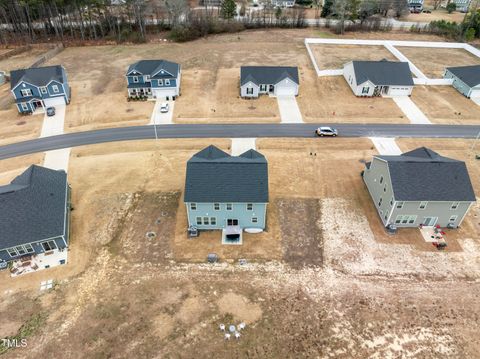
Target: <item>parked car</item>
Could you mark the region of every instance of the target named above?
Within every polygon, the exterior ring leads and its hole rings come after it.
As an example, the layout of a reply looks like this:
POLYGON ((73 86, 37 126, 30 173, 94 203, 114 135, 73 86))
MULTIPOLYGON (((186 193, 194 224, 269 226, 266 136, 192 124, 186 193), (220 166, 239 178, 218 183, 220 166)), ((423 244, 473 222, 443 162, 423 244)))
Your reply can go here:
POLYGON ((169 109, 169 104, 167 103, 162 103, 160 107, 160 112, 163 113, 168 113, 169 109))
POLYGON ((49 107, 46 109, 46 113, 48 117, 54 116, 56 114, 55 107, 49 107))
POLYGON ((330 136, 334 137, 338 136, 338 132, 337 129, 330 127, 318 127, 315 132, 317 136, 322 136, 320 137, 326 136, 330 136))

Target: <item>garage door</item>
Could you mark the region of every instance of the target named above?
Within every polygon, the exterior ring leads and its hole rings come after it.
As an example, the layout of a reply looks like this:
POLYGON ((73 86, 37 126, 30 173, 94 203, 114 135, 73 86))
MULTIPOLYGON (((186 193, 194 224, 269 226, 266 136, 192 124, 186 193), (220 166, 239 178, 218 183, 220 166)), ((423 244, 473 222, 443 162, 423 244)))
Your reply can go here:
POLYGON ((296 93, 295 87, 291 86, 285 86, 277 85, 276 91, 276 95, 279 96, 295 96, 295 91, 296 93))
POLYGON ((45 107, 53 107, 63 105, 65 105, 65 98, 62 96, 57 96, 59 97, 47 98, 49 99, 44 99, 44 103, 45 107))
POLYGON ((175 89, 153 89, 152 92, 153 97, 157 99, 166 99, 167 95, 168 96, 170 100, 172 96, 175 96, 175 89))

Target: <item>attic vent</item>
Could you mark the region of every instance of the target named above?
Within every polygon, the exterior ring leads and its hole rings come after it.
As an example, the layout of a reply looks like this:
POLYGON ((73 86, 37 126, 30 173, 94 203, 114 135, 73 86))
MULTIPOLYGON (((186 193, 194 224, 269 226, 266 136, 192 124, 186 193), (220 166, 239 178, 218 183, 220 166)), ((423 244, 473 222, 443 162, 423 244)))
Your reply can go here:
POLYGON ((26 87, 26 84, 24 83, 23 82, 22 87, 26 87))

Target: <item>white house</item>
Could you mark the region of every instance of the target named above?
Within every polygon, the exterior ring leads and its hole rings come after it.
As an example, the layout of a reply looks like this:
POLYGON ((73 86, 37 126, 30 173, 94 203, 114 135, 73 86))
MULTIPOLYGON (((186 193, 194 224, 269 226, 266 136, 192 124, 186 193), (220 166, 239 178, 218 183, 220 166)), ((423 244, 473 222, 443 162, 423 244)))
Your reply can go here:
POLYGON ((294 96, 298 95, 299 80, 297 67, 247 66, 241 67, 240 82, 240 89, 241 97, 248 98, 255 98, 262 94, 267 94, 275 96, 294 96))
POLYGON ((414 85, 412 75, 409 66, 407 62, 399 62, 383 60, 379 61, 352 61, 344 65, 344 77, 347 82, 356 96, 366 97, 379 96, 410 96, 414 85))

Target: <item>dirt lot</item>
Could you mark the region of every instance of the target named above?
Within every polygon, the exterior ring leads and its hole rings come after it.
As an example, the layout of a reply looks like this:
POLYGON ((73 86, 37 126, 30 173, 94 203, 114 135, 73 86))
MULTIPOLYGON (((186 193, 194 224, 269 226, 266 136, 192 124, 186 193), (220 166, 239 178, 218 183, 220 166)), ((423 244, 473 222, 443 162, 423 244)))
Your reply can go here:
POLYGON ((475 65, 480 64, 480 59, 467 51, 462 49, 427 48, 405 47, 402 46, 397 48, 400 51, 422 71, 428 78, 443 78, 443 74, 446 67, 458 66, 475 65))
POLYGON ((383 59, 392 60, 397 60, 394 55, 383 46, 370 46, 348 45, 336 45, 314 44, 310 44, 310 47, 314 55, 316 62, 320 69, 341 69, 345 63, 355 60, 372 61, 378 61, 383 59))
MULTIPOLYGON (((0 306, 3 336, 19 334, 27 339, 28 347, 8 351, 4 357, 126 357, 196 357, 309 358, 317 356, 336 358, 366 357, 381 358, 404 356, 415 357, 475 358, 480 348, 477 336, 479 330, 478 283, 479 237, 475 229, 479 208, 474 209, 457 235, 459 250, 443 252, 415 246, 416 239, 404 234, 396 241, 388 242, 366 207, 373 207, 359 175, 365 161, 376 152, 368 139, 259 139, 256 146, 268 158, 270 183, 269 228, 256 248, 246 246, 239 249, 249 262, 239 266, 233 246, 221 254, 221 264, 207 265, 186 257, 204 242, 211 250, 221 249, 219 236, 214 240, 202 233, 194 246, 178 236, 178 226, 185 222, 181 197, 186 159, 210 142, 228 151, 230 144, 228 140, 139 141, 77 148, 72 151, 69 176, 73 191, 72 233, 69 265, 13 279, 2 274, 0 306), (237 324, 243 321, 247 324, 240 340, 225 341, 218 327, 220 323, 237 324), (53 278, 57 285, 49 292, 38 292, 39 281, 53 278), (292 220, 297 223, 292 228, 283 223, 292 220), (155 233, 154 239, 145 237, 150 230, 155 233), (271 221, 272 216, 279 216, 276 223, 271 221), (274 261, 268 261, 268 249, 274 261)), ((398 140, 403 151, 424 144, 456 158, 465 158, 470 141, 398 140)), ((468 163, 475 188, 480 187, 480 171, 471 158, 468 163)), ((1 171, 15 171, 14 161, 2 162, 1 171)), ((21 165, 35 159, 21 159, 21 165)))
POLYGON ((50 49, 51 48, 47 45, 43 46, 36 46, 27 51, 7 58, 0 61, 0 71, 4 71, 9 72, 13 70, 26 68, 32 65, 38 57, 50 49))
POLYGON ((354 96, 343 76, 321 77, 314 76, 313 71, 306 71, 301 77, 300 93, 297 99, 305 122, 318 122, 322 121, 329 122, 374 123, 409 123, 408 119, 391 98, 363 98, 354 96))
POLYGON ((461 94, 451 86, 415 86, 412 95, 412 99, 415 103, 433 123, 448 124, 478 124, 480 120, 480 107, 472 101, 461 94))

